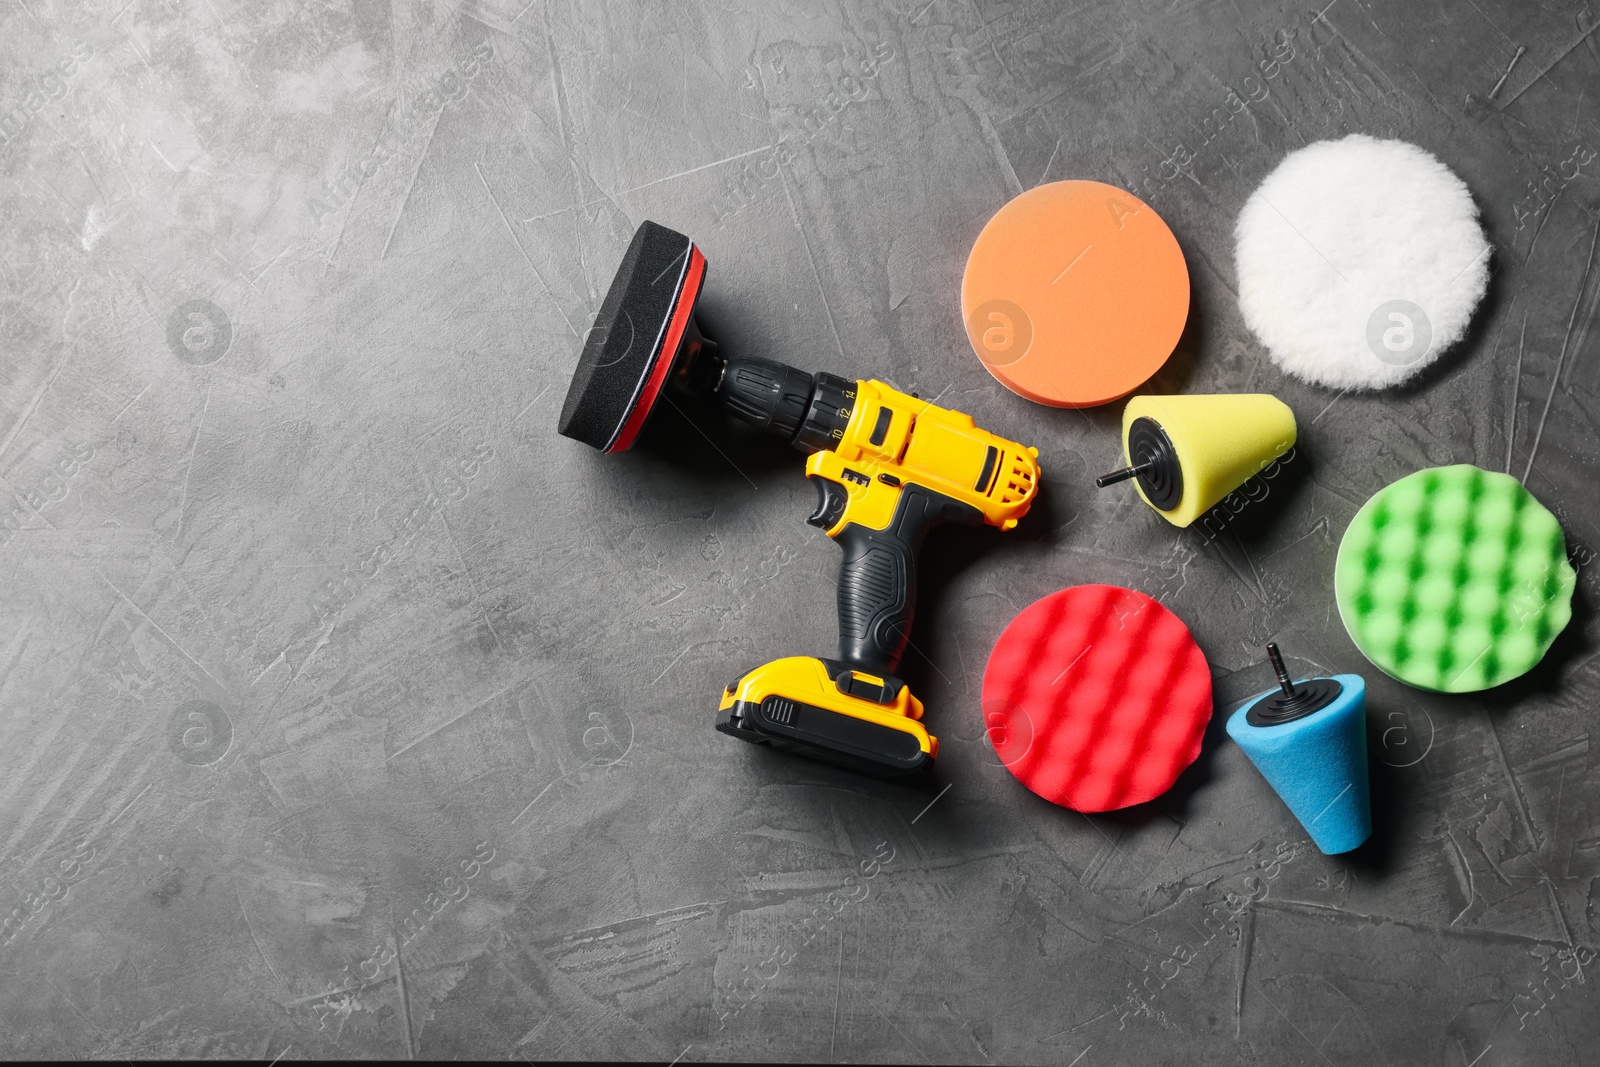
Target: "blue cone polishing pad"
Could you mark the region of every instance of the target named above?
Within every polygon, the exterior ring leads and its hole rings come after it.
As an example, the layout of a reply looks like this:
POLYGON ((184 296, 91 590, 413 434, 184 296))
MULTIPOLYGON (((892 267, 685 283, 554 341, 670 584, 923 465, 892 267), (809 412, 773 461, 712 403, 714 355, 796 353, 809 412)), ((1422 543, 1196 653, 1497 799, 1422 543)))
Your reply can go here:
POLYGON ((1296 683, 1301 698, 1322 704, 1307 714, 1303 706, 1282 713, 1282 705, 1293 702, 1276 689, 1253 699, 1230 716, 1225 727, 1306 830, 1320 850, 1329 855, 1347 852, 1362 844, 1372 833, 1367 757, 1364 679, 1357 675, 1344 674, 1296 683))

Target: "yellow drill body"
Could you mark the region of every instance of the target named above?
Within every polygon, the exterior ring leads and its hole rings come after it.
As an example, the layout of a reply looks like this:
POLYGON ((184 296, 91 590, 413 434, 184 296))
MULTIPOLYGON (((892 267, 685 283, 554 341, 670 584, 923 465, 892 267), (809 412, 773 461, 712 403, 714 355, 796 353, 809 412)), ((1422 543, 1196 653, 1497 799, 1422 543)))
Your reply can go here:
POLYGON ((888 527, 902 492, 911 483, 977 508, 986 524, 1009 530, 1026 514, 1034 497, 1040 474, 1037 451, 977 427, 970 415, 937 406, 874 380, 856 381, 853 409, 835 450, 815 452, 806 461, 806 474, 843 485, 850 499, 840 518, 825 530, 831 538, 850 522, 878 531, 888 527))

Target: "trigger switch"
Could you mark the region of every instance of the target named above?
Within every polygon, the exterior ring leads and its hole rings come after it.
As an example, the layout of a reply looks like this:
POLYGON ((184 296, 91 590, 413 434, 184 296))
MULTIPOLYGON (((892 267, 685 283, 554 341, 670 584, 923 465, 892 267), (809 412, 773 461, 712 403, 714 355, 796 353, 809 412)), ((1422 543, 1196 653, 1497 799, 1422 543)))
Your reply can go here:
POLYGON ((832 528, 843 515, 848 501, 848 493, 842 485, 826 478, 811 476, 818 495, 817 509, 806 519, 807 523, 825 530, 832 528))

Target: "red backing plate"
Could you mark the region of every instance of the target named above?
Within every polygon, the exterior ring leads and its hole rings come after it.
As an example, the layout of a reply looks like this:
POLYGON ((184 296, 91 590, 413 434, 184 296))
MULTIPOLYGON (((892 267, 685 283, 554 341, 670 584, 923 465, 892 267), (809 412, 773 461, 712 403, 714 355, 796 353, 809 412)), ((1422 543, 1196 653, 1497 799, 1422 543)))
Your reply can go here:
POLYGON ((985 670, 982 701, 986 727, 999 758, 1026 787, 1047 800, 1084 813, 1113 810, 1148 801, 1165 792, 1197 756, 1213 708, 1209 667, 1182 620, 1155 600, 1134 590, 1106 585, 1072 586, 1040 599, 1017 615, 998 639, 985 670))
POLYGON ((672 314, 664 329, 665 335, 657 352, 649 375, 641 385, 640 392, 615 441, 606 451, 612 453, 626 451, 631 447, 649 415, 674 362, 696 303, 705 274, 705 260, 698 247, 691 244, 682 282, 672 314))

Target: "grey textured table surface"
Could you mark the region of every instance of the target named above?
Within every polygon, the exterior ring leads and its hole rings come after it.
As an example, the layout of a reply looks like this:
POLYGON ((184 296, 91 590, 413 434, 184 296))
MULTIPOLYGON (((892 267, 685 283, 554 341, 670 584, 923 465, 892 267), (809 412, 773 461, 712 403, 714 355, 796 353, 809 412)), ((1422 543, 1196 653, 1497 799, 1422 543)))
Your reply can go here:
POLYGON ((1600 773, 1596 749, 1597 448, 1600 12, 1568 1, 1332 2, 1324 12, 1257 2, 577 5, 507 0, 262 4, 225 0, 15 0, 0 11, 0 330, 0 507, 0 1054, 20 1056, 462 1056, 1097 1064, 1575 1064, 1600 1062, 1600 773), (704 321, 725 342, 815 369, 895 380, 1040 448, 1046 494, 1020 529, 935 535, 908 674, 944 747, 931 783, 891 786, 740 744, 710 729, 716 690, 755 662, 833 648, 836 547, 801 521, 813 503, 796 454, 725 427, 661 418, 633 454, 606 458, 553 433, 579 339, 630 233, 647 216, 695 236, 711 262, 704 321), (1001 390, 969 351, 956 302, 965 254, 986 218, 1024 188, 1069 176, 1114 182, 1145 196, 1179 235, 1194 280, 1193 322, 1154 390, 1277 392, 1300 414, 1298 459, 1217 540, 1176 531, 1122 491, 1096 494, 1088 477, 1114 461, 1116 410, 1046 410, 1001 390), (1016 610, 1049 591, 1086 581, 1124 584, 1156 596, 1186 619, 1213 667, 1219 713, 1270 683, 1261 645, 1277 638, 1298 671, 1360 670, 1369 678, 1376 838, 1352 857, 1323 858, 1219 727, 1174 791, 1142 809, 1090 819, 1023 791, 983 743, 978 686, 988 647, 1016 610), (1495 248, 1490 292, 1467 341, 1417 387, 1372 398, 1317 390, 1280 376, 1242 324, 1233 290, 1231 224, 1249 192, 1290 149, 1355 130, 1410 139, 1442 157, 1473 189, 1495 248), (1332 608, 1331 563, 1343 527, 1373 490, 1421 466, 1468 461, 1516 475, 1563 520, 1580 574, 1575 620, 1534 674, 1492 693, 1448 699, 1388 682, 1357 654, 1332 608))

